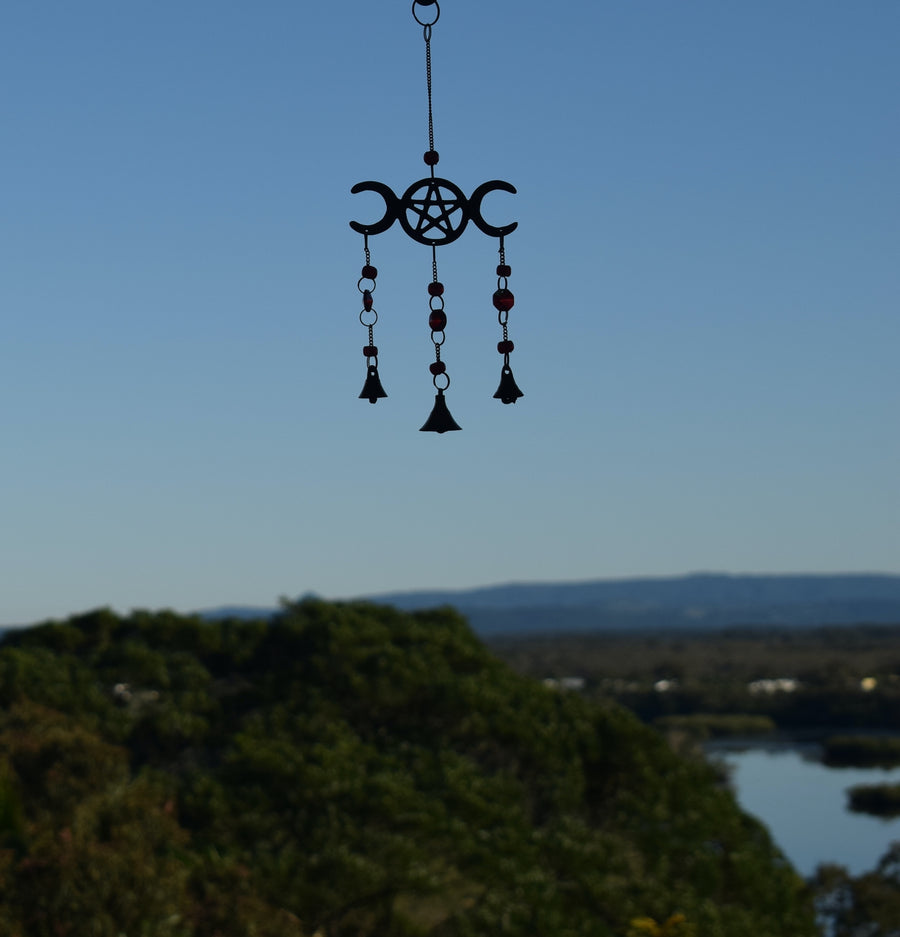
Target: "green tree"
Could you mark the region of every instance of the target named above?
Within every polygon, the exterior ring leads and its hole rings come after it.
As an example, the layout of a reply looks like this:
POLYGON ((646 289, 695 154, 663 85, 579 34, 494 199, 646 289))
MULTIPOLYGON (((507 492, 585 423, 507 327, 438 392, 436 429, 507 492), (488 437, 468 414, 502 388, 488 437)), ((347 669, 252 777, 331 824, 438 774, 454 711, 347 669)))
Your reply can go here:
POLYGON ((896 937, 900 932, 900 842, 894 842, 874 870, 853 878, 842 866, 830 864, 818 867, 813 883, 816 896, 816 908, 825 931, 833 937, 896 937))

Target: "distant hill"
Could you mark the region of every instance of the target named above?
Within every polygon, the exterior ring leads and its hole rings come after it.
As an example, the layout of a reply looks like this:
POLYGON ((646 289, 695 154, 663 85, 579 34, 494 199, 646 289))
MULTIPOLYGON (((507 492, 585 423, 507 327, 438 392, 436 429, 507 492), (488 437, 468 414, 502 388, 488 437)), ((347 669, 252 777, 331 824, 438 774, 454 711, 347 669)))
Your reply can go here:
MULTIPOLYGON (((805 627, 863 623, 900 623, 900 576, 883 574, 778 575, 740 575, 701 573, 678 577, 655 577, 548 583, 515 583, 465 590, 434 590, 387 593, 360 597, 407 611, 452 606, 464 614, 476 632, 484 635, 602 630, 673 629, 710 629, 742 625, 805 627)), ((231 608, 203 612, 209 618, 235 617, 246 618, 273 615, 275 610, 231 608)))
POLYGON ((221 621, 229 619, 250 620, 268 619, 274 616, 278 610, 270 607, 236 606, 224 606, 199 612, 202 618, 212 621, 221 621))

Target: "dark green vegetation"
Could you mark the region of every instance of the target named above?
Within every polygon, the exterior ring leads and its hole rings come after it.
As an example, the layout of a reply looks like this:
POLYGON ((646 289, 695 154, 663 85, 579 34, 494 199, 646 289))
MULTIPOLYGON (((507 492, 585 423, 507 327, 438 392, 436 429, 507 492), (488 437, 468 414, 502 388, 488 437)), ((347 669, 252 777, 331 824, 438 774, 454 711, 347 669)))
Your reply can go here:
POLYGON ((381 607, 310 600, 286 607, 274 622, 204 621, 167 613, 135 613, 126 618, 101 611, 7 635, 0 650, 0 934, 10 937, 493 937, 625 937, 626 933, 721 937, 802 937, 815 934, 809 890, 774 848, 765 829, 740 812, 707 763, 675 756, 660 736, 620 707, 550 690, 517 674, 486 651, 458 615, 447 609, 412 615, 381 607))
POLYGON ((656 727, 669 734, 677 732, 685 733, 692 738, 699 740, 727 736, 741 736, 764 735, 775 731, 775 723, 767 716, 754 715, 697 713, 695 714, 662 716, 655 720, 656 727))
POLYGON ((808 629, 742 628, 718 632, 634 633, 498 638, 489 642, 493 650, 520 672, 539 678, 571 676, 585 677, 585 694, 596 700, 613 699, 627 706, 648 723, 665 716, 698 714, 752 715, 769 717, 781 729, 823 730, 832 728, 896 730, 900 723, 900 626, 863 626, 808 629), (765 683, 781 678, 797 682, 791 690, 786 683, 765 683))
MULTIPOLYGON (((787 628, 744 628, 713 632, 652 632, 531 636, 493 639, 490 646, 519 672, 541 678, 583 678, 585 697, 600 705, 615 700, 663 730, 674 744, 722 734, 748 735, 772 728, 824 735, 836 726, 853 731, 829 738, 829 764, 895 765, 900 740, 896 737, 900 719, 900 626, 861 625, 800 630, 787 628), (883 733, 877 736, 860 734, 874 729, 883 733)), ((900 932, 900 843, 896 843, 873 871, 854 878, 837 864, 820 867, 812 884, 822 930, 831 937, 896 937, 900 932)), ((896 785, 866 785, 850 790, 850 808, 890 816, 900 814, 900 791, 896 785)))
POLYGON ((830 766, 876 767, 892 767, 900 764, 900 737, 891 737, 860 735, 843 735, 828 737, 824 743, 823 761, 830 766))
POLYGON ((853 879, 841 866, 830 865, 819 867, 814 884, 817 895, 817 909, 822 919, 828 922, 826 933, 833 937, 896 937, 900 932, 900 843, 894 843, 873 871, 853 879))
POLYGON ((854 811, 867 813, 884 817, 900 816, 900 784, 878 784, 853 786, 848 790, 849 808, 854 811))

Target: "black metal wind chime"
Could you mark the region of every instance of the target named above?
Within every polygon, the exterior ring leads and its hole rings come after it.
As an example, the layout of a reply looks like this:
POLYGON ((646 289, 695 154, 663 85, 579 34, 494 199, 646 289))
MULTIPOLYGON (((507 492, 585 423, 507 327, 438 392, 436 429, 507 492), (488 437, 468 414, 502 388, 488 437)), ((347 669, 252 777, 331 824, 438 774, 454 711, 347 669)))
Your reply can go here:
POLYGON ((412 0, 412 15, 423 30, 425 45, 429 149, 424 155, 424 162, 430 169, 430 177, 413 182, 400 198, 385 184, 372 181, 361 182, 352 187, 351 194, 372 190, 385 201, 385 214, 372 225, 350 221, 351 228, 364 236, 365 261, 357 286, 362 295, 361 324, 368 329, 368 343, 363 349, 367 367, 365 383, 359 397, 373 404, 386 396, 378 373, 378 349, 374 342, 374 327, 378 320, 373 298, 378 270, 371 263, 368 236, 386 232, 397 220, 410 238, 432 248, 432 279, 427 288, 429 299, 428 321, 436 358, 429 366, 436 393, 433 410, 421 430, 440 433, 461 429, 450 413, 443 395, 451 382, 441 355, 447 322, 444 299, 444 285, 439 281, 436 248, 459 239, 470 220, 485 234, 499 239, 499 263, 496 268, 497 288, 492 297, 503 337, 496 347, 503 358, 499 388, 493 396, 505 404, 514 403, 523 395, 515 381, 508 361, 514 346, 508 335, 508 315, 515 298, 507 286, 511 268, 506 262, 504 237, 517 228, 517 221, 498 228, 488 224, 481 215, 481 203, 488 193, 499 190, 514 194, 516 190, 511 184, 498 180, 482 183, 468 199, 457 185, 434 174, 439 155, 435 148, 432 102, 431 36, 433 27, 440 17, 438 0, 412 0))

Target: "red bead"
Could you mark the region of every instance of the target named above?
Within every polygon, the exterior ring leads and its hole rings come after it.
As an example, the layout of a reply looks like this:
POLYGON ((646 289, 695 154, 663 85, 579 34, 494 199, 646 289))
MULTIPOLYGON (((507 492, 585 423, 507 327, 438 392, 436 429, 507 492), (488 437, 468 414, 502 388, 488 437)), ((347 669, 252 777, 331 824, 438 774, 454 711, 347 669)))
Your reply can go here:
POLYGON ((514 350, 514 343, 510 340, 503 340, 498 343, 497 347, 497 351, 503 354, 508 354, 514 350))
POLYGON ((444 373, 446 370, 446 366, 443 361, 436 361, 429 365, 430 372, 435 376, 444 373))
POLYGON ((426 165, 432 166, 436 165, 439 161, 439 155, 437 151, 433 150, 429 150, 424 154, 423 158, 426 165))
POLYGON ((514 297, 511 291, 507 289, 497 289, 493 295, 493 304, 498 311, 503 312, 507 312, 514 306, 514 297))
POLYGON ((369 357, 376 357, 378 353, 378 347, 373 345, 368 345, 363 348, 363 352, 364 356, 369 357))
POLYGON ((374 280, 377 276, 377 268, 371 265, 366 264, 362 269, 362 277, 368 279, 372 279, 374 280))
POLYGON ((433 310, 429 316, 429 326, 432 331, 441 331, 445 329, 447 322, 447 316, 442 310, 433 310))
POLYGON ((504 264, 499 264, 496 269, 497 276, 502 277, 509 277, 511 274, 511 266, 504 264))
POLYGON ((430 296, 441 296, 444 291, 444 285, 438 281, 434 281, 428 284, 428 292, 430 296))
POLYGON ((371 311, 373 304, 373 298, 371 292, 368 290, 364 290, 363 295, 363 304, 365 311, 371 311))

